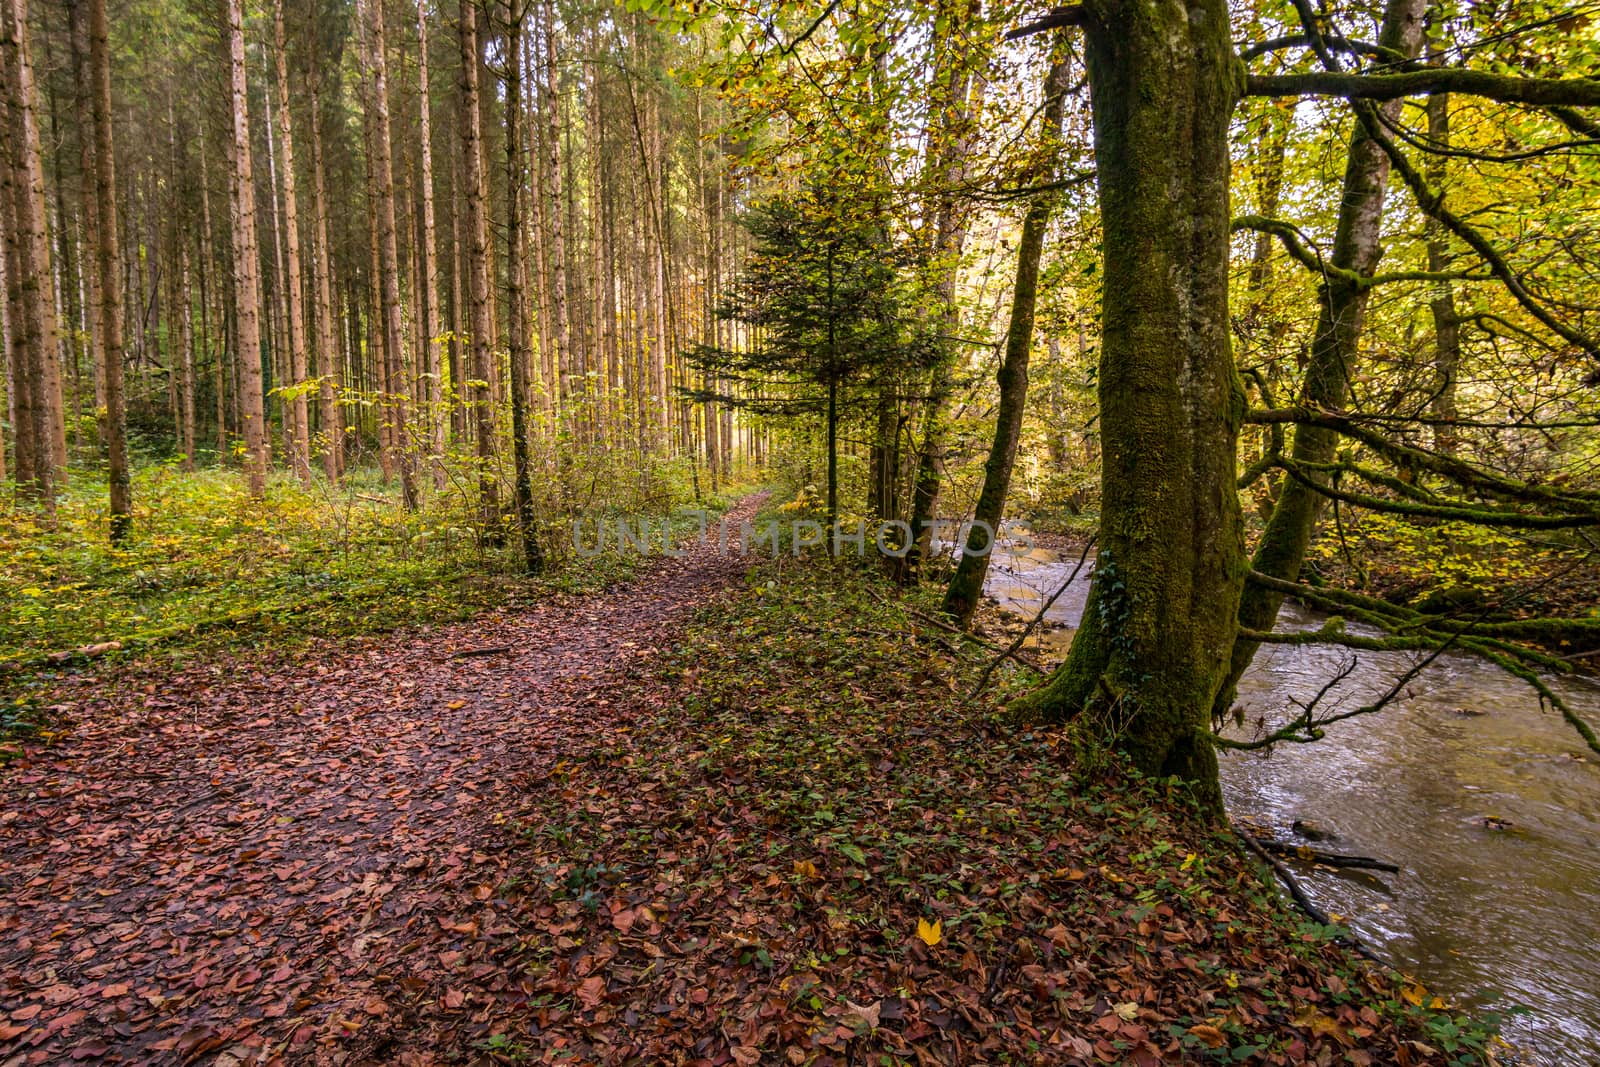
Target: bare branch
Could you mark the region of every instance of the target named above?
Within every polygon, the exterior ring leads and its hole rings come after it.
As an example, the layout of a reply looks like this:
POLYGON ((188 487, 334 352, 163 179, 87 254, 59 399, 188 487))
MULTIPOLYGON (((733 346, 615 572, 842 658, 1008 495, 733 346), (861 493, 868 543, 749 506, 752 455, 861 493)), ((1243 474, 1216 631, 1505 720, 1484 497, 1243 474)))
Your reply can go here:
POLYGON ((1519 103, 1550 107, 1600 107, 1600 80, 1521 78, 1458 68, 1428 68, 1394 74, 1360 75, 1334 71, 1276 75, 1248 75, 1244 95, 1265 97, 1328 96, 1350 99, 1385 100, 1439 93, 1454 93, 1477 96, 1505 103, 1519 103))

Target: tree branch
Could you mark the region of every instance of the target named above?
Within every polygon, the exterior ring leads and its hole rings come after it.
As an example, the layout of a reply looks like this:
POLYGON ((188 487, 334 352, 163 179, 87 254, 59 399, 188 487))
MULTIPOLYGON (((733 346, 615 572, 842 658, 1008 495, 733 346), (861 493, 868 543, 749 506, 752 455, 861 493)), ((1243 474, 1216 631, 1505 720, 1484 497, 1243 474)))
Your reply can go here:
POLYGON ((1549 79, 1521 78, 1458 68, 1428 68, 1395 74, 1363 75, 1335 72, 1247 76, 1245 92, 1247 96, 1281 97, 1296 96, 1331 96, 1349 99, 1386 100, 1438 93, 1455 93, 1477 96, 1505 103, 1520 103, 1548 107, 1600 107, 1600 79, 1549 79))
POLYGON ((1006 33, 1006 40, 1015 40, 1055 29, 1082 26, 1087 18, 1087 11, 1080 3, 1054 9, 1039 19, 1006 33))

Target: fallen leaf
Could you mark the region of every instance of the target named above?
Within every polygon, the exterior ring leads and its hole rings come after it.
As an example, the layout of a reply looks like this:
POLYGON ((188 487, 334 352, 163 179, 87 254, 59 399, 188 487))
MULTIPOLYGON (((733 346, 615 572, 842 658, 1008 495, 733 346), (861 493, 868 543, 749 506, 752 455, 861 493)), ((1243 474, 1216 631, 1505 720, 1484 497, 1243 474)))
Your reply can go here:
POLYGON ((577 998, 583 1006, 591 1010, 598 1007, 604 999, 606 985, 605 978, 600 975, 594 975, 587 979, 577 987, 577 998))

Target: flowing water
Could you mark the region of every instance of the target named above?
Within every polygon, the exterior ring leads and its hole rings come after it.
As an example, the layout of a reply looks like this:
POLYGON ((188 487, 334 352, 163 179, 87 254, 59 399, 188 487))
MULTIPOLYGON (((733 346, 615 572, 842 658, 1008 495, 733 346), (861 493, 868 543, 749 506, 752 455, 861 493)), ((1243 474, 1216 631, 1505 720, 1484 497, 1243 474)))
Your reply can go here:
MULTIPOLYGON (((1529 686, 1474 657, 1445 654, 1410 682, 1405 697, 1379 712, 1332 725, 1321 742, 1222 754, 1222 783, 1230 815, 1281 840, 1303 844, 1293 824, 1325 837, 1317 846, 1330 851, 1381 857, 1402 866, 1400 873, 1333 872, 1296 863, 1296 875, 1319 906, 1340 916, 1369 947, 1438 994, 1472 1007, 1514 1013, 1502 1030, 1528 1059, 1547 1066, 1600 1063, 1600 763, 1556 711, 1544 712, 1529 686)), ((1318 708, 1356 708, 1382 694, 1416 661, 1412 653, 1354 653, 1339 646, 1264 646, 1239 687, 1246 722, 1235 734, 1243 739, 1281 724, 1298 712, 1290 698, 1307 701, 1355 658, 1355 668, 1318 708)), ((985 591, 1004 609, 1031 620, 1077 564, 1041 548, 1013 557, 1001 545, 992 559, 985 591)), ((1085 606, 1090 565, 1046 614, 1055 628, 1033 641, 1047 657, 1063 654, 1085 606)), ((1564 677, 1550 683, 1590 723, 1600 722, 1600 684, 1564 677)), ((1279 614, 1278 630, 1316 630, 1325 618, 1291 603, 1279 614)))

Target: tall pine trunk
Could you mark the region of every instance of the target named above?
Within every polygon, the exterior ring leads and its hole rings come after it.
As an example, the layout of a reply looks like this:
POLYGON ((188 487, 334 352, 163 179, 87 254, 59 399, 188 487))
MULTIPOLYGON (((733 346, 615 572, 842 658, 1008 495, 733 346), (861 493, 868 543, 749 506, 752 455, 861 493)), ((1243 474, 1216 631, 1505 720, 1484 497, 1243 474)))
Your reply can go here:
POLYGON ((316 362, 319 382, 318 393, 319 428, 325 442, 322 456, 324 473, 330 483, 336 482, 342 472, 344 451, 344 427, 338 400, 339 379, 336 363, 336 314, 333 292, 325 166, 322 147, 320 75, 314 75, 310 96, 313 212, 313 274, 315 297, 316 362))
POLYGON ((106 0, 89 0, 90 64, 93 81, 95 183, 99 232, 96 244, 100 302, 98 324, 105 352, 106 440, 108 457, 110 538, 114 544, 124 541, 132 529, 132 501, 127 449, 123 381, 123 313, 118 272, 120 263, 109 44, 106 0))
POLYGON ((403 504, 411 510, 419 504, 409 440, 407 393, 403 366, 402 311, 399 283, 400 274, 396 222, 396 204, 390 140, 385 29, 382 0, 365 0, 367 25, 365 60, 371 81, 370 136, 377 214, 378 277, 374 279, 378 298, 379 325, 383 335, 383 353, 392 449, 401 482, 403 504))
POLYGON ((65 438, 60 391, 56 309, 51 285, 52 269, 46 219, 47 211, 36 99, 29 51, 26 0, 0 0, 0 52, 6 102, 6 165, 11 203, 9 234, 13 241, 14 260, 8 266, 8 279, 15 290, 13 334, 13 375, 18 390, 17 457, 14 474, 19 484, 30 483, 48 514, 53 513, 56 486, 65 464, 65 438))
POLYGON ((528 431, 530 353, 526 291, 524 283, 525 238, 520 205, 526 178, 522 157, 521 84, 522 58, 521 49, 522 11, 515 10, 505 29, 505 132, 507 268, 507 300, 514 471, 514 497, 526 573, 537 574, 544 569, 544 557, 539 542, 532 495, 528 431))
POLYGON ((257 239, 248 104, 248 91, 243 30, 243 0, 227 0, 231 108, 231 218, 233 237, 234 309, 239 375, 239 405, 246 451, 245 464, 251 495, 263 496, 271 460, 264 399, 260 321, 259 249, 257 239))
POLYGON ((498 489, 494 469, 494 414, 488 385, 493 375, 490 352, 491 330, 488 230, 484 197, 485 183, 479 91, 480 44, 476 24, 476 3, 466 0, 460 6, 459 37, 461 57, 461 129, 468 239, 469 313, 469 332, 471 384, 462 390, 472 407, 477 449, 481 522, 491 536, 497 536, 499 521, 498 489))
POLYGON ((441 325, 438 296, 436 234, 427 25, 427 4, 418 2, 418 40, 419 112, 422 224, 418 294, 422 305, 423 396, 433 483, 437 491, 446 487, 446 474, 443 464, 445 441, 441 388, 443 376, 440 348, 441 325))
POLYGON ((290 426, 289 430, 291 465, 304 482, 310 481, 309 411, 305 386, 307 362, 298 215, 298 203, 283 11, 283 0, 274 0, 275 73, 278 102, 278 121, 282 155, 283 222, 286 277, 282 282, 286 292, 287 343, 290 426))

